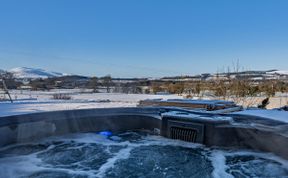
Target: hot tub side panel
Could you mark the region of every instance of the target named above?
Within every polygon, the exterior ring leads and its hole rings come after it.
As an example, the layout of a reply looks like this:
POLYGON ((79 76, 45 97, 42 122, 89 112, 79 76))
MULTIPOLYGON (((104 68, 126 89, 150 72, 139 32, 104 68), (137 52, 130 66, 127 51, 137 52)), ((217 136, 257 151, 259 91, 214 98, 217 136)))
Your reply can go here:
POLYGON ((130 130, 136 130, 140 129, 151 130, 155 128, 159 129, 161 124, 161 120, 157 110, 147 109, 149 110, 121 109, 97 109, 93 110, 51 112, 7 117, 0 119, 0 146, 4 146, 9 144, 27 142, 31 142, 45 137, 62 135, 71 133, 86 132, 97 132, 107 130, 114 132, 120 132, 130 130))

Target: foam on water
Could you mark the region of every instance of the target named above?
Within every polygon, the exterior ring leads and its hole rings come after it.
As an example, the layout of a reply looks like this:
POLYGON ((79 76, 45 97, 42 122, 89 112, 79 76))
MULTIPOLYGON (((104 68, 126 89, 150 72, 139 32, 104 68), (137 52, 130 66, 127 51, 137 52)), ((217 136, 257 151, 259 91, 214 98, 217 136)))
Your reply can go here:
POLYGON ((95 171, 90 171, 86 172, 79 170, 75 171, 72 169, 58 168, 51 166, 45 166, 45 164, 42 159, 38 157, 39 154, 44 153, 56 147, 52 146, 45 149, 45 150, 26 155, 15 155, 13 156, 9 155, 9 157, 1 157, 0 162, 0 177, 6 178, 27 177, 29 174, 30 176, 28 177, 35 177, 30 175, 38 172, 53 172, 58 173, 56 172, 62 173, 61 175, 65 174, 69 175, 87 175, 92 178, 94 174, 95 176, 95 171))
POLYGON ((233 178, 233 176, 232 175, 227 173, 226 171, 228 167, 226 164, 226 158, 223 152, 224 151, 215 151, 211 153, 210 159, 214 168, 212 174, 214 178, 233 178))
POLYGON ((227 172, 228 172, 236 177, 283 177, 288 178, 288 161, 281 158, 271 153, 263 153, 241 150, 243 151, 228 151, 224 152, 224 154, 226 158, 226 164, 228 164, 227 172))
POLYGON ((106 163, 101 166, 98 171, 100 171, 95 175, 98 177, 104 177, 107 171, 108 170, 114 167, 116 162, 117 161, 122 159, 126 159, 129 158, 131 150, 133 149, 133 147, 130 147, 122 149, 111 158, 108 159, 106 163))
POLYGON ((173 140, 140 132, 126 132, 126 133, 110 136, 101 135, 93 133, 85 133, 68 135, 61 137, 53 137, 43 140, 38 143, 19 144, 0 149, 0 177, 60 177, 127 177, 127 175, 134 177, 211 177, 220 178, 243 177, 288 177, 288 161, 269 153, 261 153, 242 150, 227 150, 212 148, 208 148, 198 144, 189 143, 177 140, 173 140))

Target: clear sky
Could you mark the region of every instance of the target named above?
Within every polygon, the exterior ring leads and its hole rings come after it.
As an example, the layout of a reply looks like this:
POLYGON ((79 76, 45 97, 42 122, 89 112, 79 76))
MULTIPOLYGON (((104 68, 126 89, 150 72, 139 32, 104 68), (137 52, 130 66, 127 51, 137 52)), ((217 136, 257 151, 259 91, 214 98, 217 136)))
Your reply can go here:
POLYGON ((222 71, 239 59, 241 67, 251 70, 275 69, 288 70, 288 0, 17 0, 0 0, 0 68, 5 69, 22 66, 42 68, 55 71, 78 74, 102 76, 108 74, 120 77, 134 77, 148 76, 155 77, 171 75, 180 75, 222 71))

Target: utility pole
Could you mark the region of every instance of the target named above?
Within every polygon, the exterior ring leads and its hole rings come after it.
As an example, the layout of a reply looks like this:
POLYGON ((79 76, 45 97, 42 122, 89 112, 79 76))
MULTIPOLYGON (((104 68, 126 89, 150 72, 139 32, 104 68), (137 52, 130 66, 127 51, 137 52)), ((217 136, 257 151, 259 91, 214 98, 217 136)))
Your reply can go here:
POLYGON ((7 94, 12 104, 13 102, 13 101, 9 92, 6 85, 4 78, 0 78, 0 83, 2 81, 3 88, 4 92, 4 95, 7 94))

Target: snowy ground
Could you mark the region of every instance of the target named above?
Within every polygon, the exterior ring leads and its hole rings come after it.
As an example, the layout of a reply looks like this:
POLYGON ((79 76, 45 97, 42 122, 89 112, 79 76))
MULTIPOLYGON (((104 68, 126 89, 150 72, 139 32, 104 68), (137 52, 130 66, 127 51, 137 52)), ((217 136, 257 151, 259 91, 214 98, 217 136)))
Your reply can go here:
MULTIPOLYGON (((14 103, 0 101, 0 117, 2 116, 15 115, 27 113, 48 111, 65 110, 79 109, 94 108, 129 107, 133 107, 137 106, 140 100, 149 99, 182 99, 184 96, 172 95, 159 95, 137 94, 127 94, 105 93, 93 93, 89 90, 77 89, 70 90, 60 89, 62 90, 38 91, 28 91, 14 90, 10 91, 12 98, 15 100, 14 103), (53 99, 53 94, 65 93, 73 98, 70 100, 57 100, 53 99)), ((278 108, 287 104, 288 104, 288 95, 286 94, 283 96, 277 96, 270 99, 270 103, 267 109, 278 108)), ((245 102, 254 102, 253 106, 257 106, 266 97, 257 97, 253 98, 248 98, 242 102, 237 103, 244 106, 249 105, 245 102)), ((268 110, 262 112, 267 112, 263 115, 274 115, 273 111, 268 110)), ((244 114, 251 114, 252 111, 248 111, 244 114)), ((202 99, 216 99, 214 98, 199 98, 202 99)), ((285 112, 285 117, 287 116, 287 112, 285 112)), ((260 112, 261 116, 264 114, 260 112)), ((0 95, 0 98, 4 96, 0 95)), ((253 113, 254 115, 255 111, 254 109, 253 113)))
POLYGON ((63 110, 81 109, 90 108, 97 108, 120 107, 132 107, 137 106, 140 100, 149 99, 161 99, 159 98, 168 99, 183 98, 182 96, 172 95, 157 95, 135 94, 126 94, 104 93, 84 93, 88 91, 78 90, 63 90, 39 91, 23 91, 15 90, 10 92, 13 99, 17 99, 14 103, 6 102, 0 102, 0 116, 16 115, 21 114, 27 113, 48 111, 63 110), (56 93, 66 93, 73 98, 70 100, 54 100, 52 95, 56 93))

